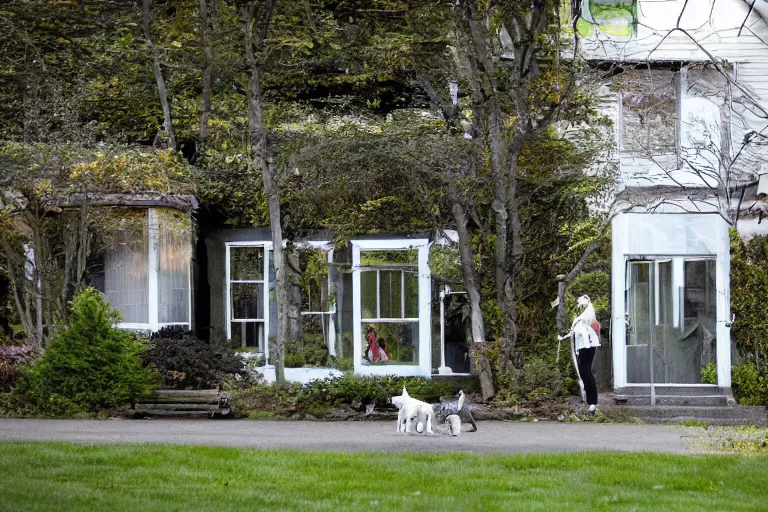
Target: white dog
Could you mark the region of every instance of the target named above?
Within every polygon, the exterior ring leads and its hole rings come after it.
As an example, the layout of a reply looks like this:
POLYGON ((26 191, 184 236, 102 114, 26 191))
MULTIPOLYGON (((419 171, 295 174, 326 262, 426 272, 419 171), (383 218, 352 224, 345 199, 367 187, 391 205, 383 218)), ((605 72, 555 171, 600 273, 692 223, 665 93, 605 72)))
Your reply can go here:
POLYGON ((392 397, 392 403, 399 409, 396 432, 401 432, 410 433, 412 421, 416 417, 416 431, 420 433, 425 432, 429 434, 433 434, 432 425, 435 420, 435 415, 434 410, 430 404, 416 399, 409 396, 404 385, 402 395, 398 396, 392 397))

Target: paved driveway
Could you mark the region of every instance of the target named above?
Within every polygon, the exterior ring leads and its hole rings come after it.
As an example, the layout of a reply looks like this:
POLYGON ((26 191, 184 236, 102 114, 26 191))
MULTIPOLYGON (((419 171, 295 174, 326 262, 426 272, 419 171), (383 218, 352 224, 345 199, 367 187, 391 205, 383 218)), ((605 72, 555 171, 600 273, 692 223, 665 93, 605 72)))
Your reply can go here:
POLYGON ((144 443, 227 446, 261 448, 288 448, 306 450, 349 451, 467 452, 534 453, 611 450, 616 451, 646 451, 672 453, 691 453, 683 439, 691 434, 690 429, 675 426, 616 424, 481 421, 478 432, 466 432, 456 438, 445 435, 426 436, 416 435, 405 436, 395 432, 395 422, 334 422, 223 420, 46 420, 0 419, 0 440, 66 441, 86 443, 144 443))

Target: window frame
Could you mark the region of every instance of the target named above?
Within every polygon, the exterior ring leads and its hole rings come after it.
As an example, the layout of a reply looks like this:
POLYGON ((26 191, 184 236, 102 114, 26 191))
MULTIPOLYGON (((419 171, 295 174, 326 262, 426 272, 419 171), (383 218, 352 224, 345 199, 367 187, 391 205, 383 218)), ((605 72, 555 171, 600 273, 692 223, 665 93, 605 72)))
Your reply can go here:
POLYGON ((232 323, 239 323, 243 324, 252 323, 262 324, 264 333, 263 348, 258 353, 263 355, 266 364, 268 364, 269 356, 269 287, 270 253, 272 246, 272 241, 238 241, 238 242, 225 242, 225 302, 226 308, 225 315, 227 340, 231 339, 232 331, 232 323), (233 319, 233 309, 232 284, 263 284, 263 319, 233 319), (259 280, 231 280, 231 252, 232 248, 261 248, 263 253, 263 278, 259 280))
MULTIPOLYGON (((336 357, 337 332, 338 333, 336 317, 338 308, 336 299, 332 302, 329 302, 327 310, 306 310, 302 308, 300 315, 303 323, 304 317, 311 316, 321 316, 321 322, 325 322, 325 317, 328 317, 328 330, 327 343, 329 355, 336 357)), ((334 248, 333 243, 329 240, 317 240, 301 242, 297 245, 297 251, 308 250, 314 250, 324 252, 326 257, 326 263, 329 268, 327 280, 327 284, 329 292, 333 289, 333 285, 330 268, 334 261, 334 248)))
POLYGON ((156 332, 166 326, 183 326, 192 327, 192 304, 193 300, 192 271, 192 255, 188 263, 188 322, 159 322, 159 315, 160 257, 160 230, 157 208, 145 208, 147 212, 146 218, 147 222, 147 228, 146 232, 148 257, 148 284, 147 288, 148 300, 148 323, 136 323, 120 322, 115 326, 122 329, 156 332))
POLYGON ((429 248, 431 244, 428 239, 422 238, 417 239, 397 238, 399 239, 352 240, 353 302, 353 360, 355 374, 378 375, 421 376, 428 377, 432 376, 431 311, 431 273, 428 262, 429 248), (361 266, 361 252, 374 251, 399 251, 402 250, 418 250, 418 317, 405 319, 362 319, 362 300, 361 273, 370 270, 370 266, 361 266), (363 366, 362 362, 363 324, 376 323, 375 320, 382 320, 378 323, 417 323, 418 327, 418 365, 395 364, 363 366))

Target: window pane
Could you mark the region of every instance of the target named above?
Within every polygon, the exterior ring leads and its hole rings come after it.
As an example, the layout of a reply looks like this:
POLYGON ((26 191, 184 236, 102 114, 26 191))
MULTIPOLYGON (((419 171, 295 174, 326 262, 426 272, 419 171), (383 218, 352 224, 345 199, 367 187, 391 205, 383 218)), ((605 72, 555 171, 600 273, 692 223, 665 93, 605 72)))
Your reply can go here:
POLYGON ((380 271, 380 318, 402 318, 402 272, 398 271, 380 271))
POLYGON ((235 281, 242 280, 263 280, 264 274, 263 247, 230 247, 230 279, 235 281))
POLYGON ((232 307, 232 319, 263 319, 264 305, 263 283, 231 283, 232 307))
POLYGON ((402 322, 394 323, 381 322, 373 324, 363 324, 363 365, 418 365, 419 354, 418 343, 419 338, 418 334, 419 328, 418 322, 402 322))
POLYGON ((260 351, 264 351, 264 325, 260 322, 231 322, 231 340, 241 347, 252 347, 256 348, 260 351))
POLYGON ((677 136, 677 73, 671 70, 651 69, 625 71, 620 75, 622 100, 622 149, 629 152, 656 155, 675 152, 677 136))
POLYGON ((683 295, 684 321, 684 330, 674 356, 677 360, 676 372, 674 376, 676 383, 701 383, 701 369, 709 363, 716 364, 716 322, 717 318, 716 307, 716 261, 712 260, 684 261, 684 278, 685 286, 683 295))
POLYGON ((405 272, 405 284, 406 318, 418 318, 418 299, 419 295, 418 276, 417 274, 410 272, 405 272))
POLYGON ((160 216, 159 259, 160 270, 158 287, 159 285, 159 323, 170 323, 189 322, 189 286, 190 280, 189 276, 192 250, 190 233, 188 227, 183 221, 175 220, 172 215, 160 216))
POLYGON ((656 292, 659 300, 658 309, 658 316, 657 325, 662 326, 673 326, 673 300, 672 277, 672 261, 658 262, 658 289, 656 292))
POLYGON ((377 318, 377 271, 363 271, 360 278, 361 288, 362 318, 377 318))
POLYGON ((328 262, 328 251, 313 249, 303 249, 298 251, 300 275, 299 285, 302 293, 302 311, 327 311, 329 308, 329 302, 328 277, 329 273, 328 262))
POLYGON ((418 250, 393 250, 389 251, 373 250, 361 251, 361 266, 400 266, 404 265, 413 266, 418 264, 418 250))
POLYGON ((105 253, 105 293, 111 305, 122 313, 123 322, 145 324, 149 323, 148 314, 148 253, 146 224, 143 229, 138 231, 119 231, 116 236, 116 246, 105 253))

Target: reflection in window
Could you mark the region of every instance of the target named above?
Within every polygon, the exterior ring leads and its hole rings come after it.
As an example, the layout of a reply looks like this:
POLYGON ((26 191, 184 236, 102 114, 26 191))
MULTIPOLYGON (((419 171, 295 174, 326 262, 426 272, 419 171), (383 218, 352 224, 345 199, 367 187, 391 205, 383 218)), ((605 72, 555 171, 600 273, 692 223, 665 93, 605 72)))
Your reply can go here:
POLYGON ((158 302, 160 323, 189 323, 190 305, 190 268, 192 245, 188 219, 178 219, 171 215, 159 215, 159 275, 158 288, 159 298, 158 302))
POLYGON ((332 251, 328 248, 303 248, 297 252, 300 274, 299 283, 302 299, 302 321, 304 346, 308 347, 321 345, 327 348, 329 355, 337 356, 336 293, 335 286, 331 286, 331 269, 328 261, 332 259, 332 251))
POLYGON ((122 313, 122 322, 134 324, 149 324, 148 299, 148 279, 149 267, 147 237, 146 212, 142 212, 143 222, 139 224, 142 228, 129 230, 118 230, 115 239, 115 246, 106 252, 104 256, 105 275, 104 284, 104 291, 111 305, 122 313))
POLYGON ((363 324, 363 340, 364 344, 363 355, 363 365, 386 365, 390 364, 403 365, 418 365, 419 357, 418 342, 419 326, 417 322, 380 322, 363 324))
POLYGON ((231 246, 229 250, 229 273, 228 278, 230 338, 241 346, 257 348, 259 352, 264 352, 265 297, 264 266, 265 268, 264 247, 260 246, 231 246))
POLYGON ((622 117, 621 124, 622 128, 621 139, 622 150, 631 153, 649 155, 675 154, 677 150, 678 130, 678 112, 677 108, 678 90, 678 73, 670 70, 654 69, 627 70, 619 76, 621 83, 622 117))
POLYGON ((362 251, 360 280, 361 292, 361 308, 363 323, 363 364, 368 365, 390 364, 407 365, 418 365, 419 299, 418 270, 418 250, 401 250, 399 251, 362 251))

